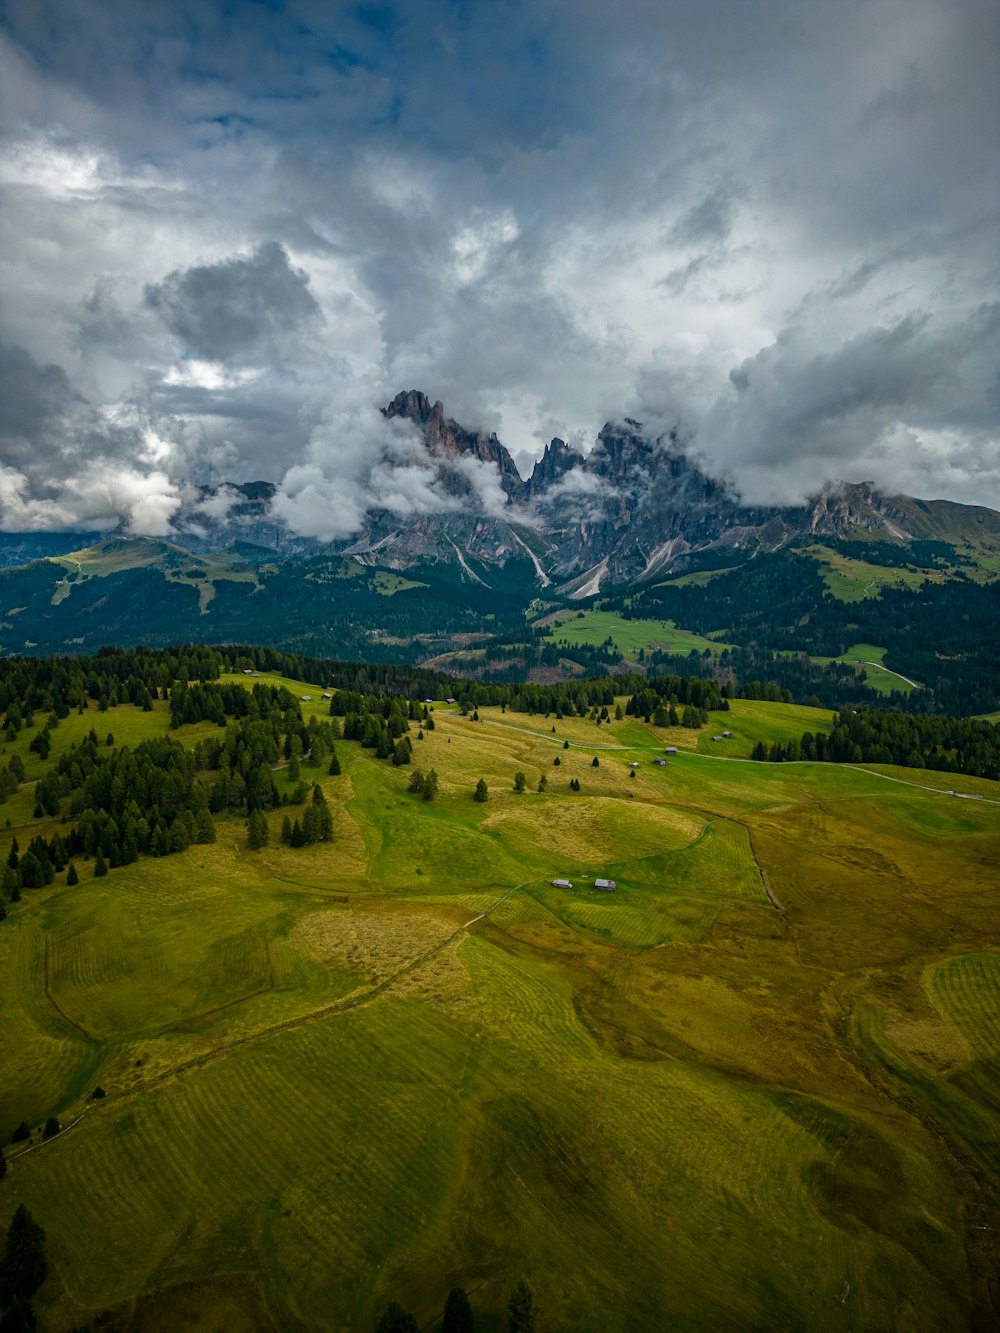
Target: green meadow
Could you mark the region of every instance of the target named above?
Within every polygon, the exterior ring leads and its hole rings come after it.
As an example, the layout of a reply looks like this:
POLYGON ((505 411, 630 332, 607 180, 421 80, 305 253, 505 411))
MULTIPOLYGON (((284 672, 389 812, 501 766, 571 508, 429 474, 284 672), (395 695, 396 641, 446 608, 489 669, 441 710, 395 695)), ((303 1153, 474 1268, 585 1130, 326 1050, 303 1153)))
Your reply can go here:
MULTIPOLYGON (((9 1168, 0 1186, 0 1225, 24 1202, 47 1230, 50 1276, 34 1302, 41 1330, 368 1331, 395 1298, 435 1332, 449 1287, 466 1287, 481 1330, 503 1330, 506 1300, 522 1276, 535 1289, 541 1330, 986 1330, 1000 1319, 996 1261, 1000 1194, 1000 784, 903 769, 746 762, 754 745, 827 727, 828 711, 736 700, 699 731, 480 710, 477 722, 440 703, 422 740, 411 729, 415 765, 441 779, 431 804, 406 792, 411 770, 378 761, 354 743, 337 742, 342 774, 302 766, 322 786, 334 815, 334 841, 294 850, 279 843, 280 811, 270 815, 270 846, 250 852, 243 820, 218 818, 216 843, 93 876, 93 863, 79 860, 80 883, 26 891, 0 926, 0 1134, 9 1168), (52 1114, 67 1128, 45 1142, 39 1129, 52 1114), (33 1128, 28 1143, 9 1142, 22 1119, 33 1128), (479 778, 488 783, 488 802, 471 799, 479 778), (597 876, 617 881, 615 894, 595 889, 597 876)), ((125 745, 168 729, 165 704, 146 713, 130 706, 69 716, 53 733, 52 761, 91 727, 125 745)), ((31 784, 46 767, 17 740, 30 780, 0 810, 0 856, 57 823, 32 819, 31 784)), ((287 681, 308 712, 326 713, 318 688, 287 681)), ((214 728, 205 722, 177 733, 188 744, 214 728)))
POLYGON ((634 659, 640 650, 661 649, 666 652, 686 654, 693 650, 717 653, 728 645, 686 630, 678 629, 671 620, 625 619, 614 611, 588 610, 554 614, 546 621, 549 631, 547 637, 553 643, 565 643, 571 646, 599 646, 609 638, 625 657, 634 659))

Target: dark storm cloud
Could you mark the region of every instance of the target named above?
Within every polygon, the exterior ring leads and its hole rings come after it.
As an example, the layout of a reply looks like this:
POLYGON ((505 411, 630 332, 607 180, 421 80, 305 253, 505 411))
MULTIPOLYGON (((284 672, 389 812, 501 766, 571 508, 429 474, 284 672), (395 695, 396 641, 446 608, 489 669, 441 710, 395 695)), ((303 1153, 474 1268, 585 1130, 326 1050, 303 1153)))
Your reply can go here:
POLYGON ((188 353, 208 361, 245 363, 261 357, 273 358, 304 325, 321 319, 321 309, 309 290, 308 274, 292 267, 282 246, 270 241, 246 256, 172 272, 160 283, 146 286, 144 297, 147 306, 160 315, 170 330, 182 341, 188 353))
MULTIPOLYGON (((381 460, 403 456, 381 430, 376 409, 401 387, 420 386, 470 424, 497 428, 514 451, 535 451, 550 434, 590 441, 608 416, 683 418, 707 460, 776 493, 892 458, 908 484, 1000 505, 995 424, 984 406, 983 371, 969 340, 981 301, 997 285, 997 8, 986 0, 862 0, 842 7, 815 0, 626 1, 611 14, 600 0, 474 5, 418 0, 384 6, 163 0, 9 0, 0 37, 0 78, 8 137, 0 144, 3 337, 28 349, 44 380, 11 410, 45 416, 47 439, 66 434, 62 479, 72 483, 87 459, 118 457, 134 474, 240 480, 298 469, 290 512, 320 531, 323 499, 349 471, 354 495, 337 528, 389 478, 381 460)), ((431 504, 414 477, 400 491, 431 504)))

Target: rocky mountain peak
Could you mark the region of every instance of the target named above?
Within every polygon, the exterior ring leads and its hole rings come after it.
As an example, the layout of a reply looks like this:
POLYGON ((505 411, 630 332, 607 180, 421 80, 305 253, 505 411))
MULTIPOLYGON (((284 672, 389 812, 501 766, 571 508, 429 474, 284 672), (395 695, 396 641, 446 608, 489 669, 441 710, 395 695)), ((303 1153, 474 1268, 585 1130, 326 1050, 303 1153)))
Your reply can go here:
POLYGON ((432 407, 425 393, 415 390, 398 393, 382 413, 388 418, 400 417, 412 421, 421 429, 426 446, 433 455, 445 461, 455 461, 469 455, 498 468, 500 485, 509 500, 523 492, 524 485, 513 458, 494 433, 467 430, 453 419, 445 417, 443 405, 438 401, 432 407))
POLYGON ((545 493, 569 471, 585 462, 584 456, 558 437, 554 437, 546 446, 542 458, 536 461, 530 478, 525 485, 525 495, 529 500, 545 493))

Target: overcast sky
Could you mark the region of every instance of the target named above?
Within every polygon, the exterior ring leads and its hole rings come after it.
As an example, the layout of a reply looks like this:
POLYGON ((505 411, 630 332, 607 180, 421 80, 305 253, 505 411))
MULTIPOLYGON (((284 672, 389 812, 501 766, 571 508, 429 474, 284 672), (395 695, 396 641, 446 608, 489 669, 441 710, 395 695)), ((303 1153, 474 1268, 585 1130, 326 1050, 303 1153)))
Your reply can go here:
POLYGON ((3 100, 0 341, 0 527, 15 530, 125 521, 132 531, 163 533, 190 483, 286 478, 283 512, 307 531, 318 506, 347 488, 357 509, 422 471, 376 410, 400 389, 421 388, 466 425, 497 430, 524 469, 553 434, 588 448, 605 420, 630 415, 657 429, 679 422, 694 449, 754 501, 798 499, 827 479, 872 480, 893 490, 1000 506, 1000 141, 1000 9, 994 0, 436 0, 359 6, 309 0, 5 0, 0 6, 0 86, 3 100))

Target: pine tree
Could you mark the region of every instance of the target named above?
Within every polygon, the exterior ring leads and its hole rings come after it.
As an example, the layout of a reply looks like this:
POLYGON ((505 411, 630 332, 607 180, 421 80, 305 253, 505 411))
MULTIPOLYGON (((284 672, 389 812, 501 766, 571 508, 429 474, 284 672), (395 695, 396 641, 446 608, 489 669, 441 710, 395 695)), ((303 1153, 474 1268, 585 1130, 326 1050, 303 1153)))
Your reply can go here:
POLYGON ((79 877, 74 863, 70 862, 67 870, 66 883, 67 887, 76 886, 79 882, 79 877))
POLYGON ((325 803, 317 807, 319 814, 319 841, 328 842, 332 840, 333 834, 333 819, 332 814, 327 804, 325 803))
POLYGON ((596 755, 592 761, 592 767, 599 768, 599 759, 596 755))
POLYGON ((546 775, 542 774, 539 779, 537 786, 537 791, 540 793, 544 793, 547 788, 547 779, 546 775))
POLYGON ((247 823, 248 832, 247 845, 252 850, 259 850, 267 846, 269 839, 269 832, 266 818, 261 810, 253 810, 249 816, 247 823))
POLYGON ((432 767, 424 780, 423 799, 428 802, 433 800, 438 790, 438 775, 432 767))
POLYGON ((205 806, 199 810, 195 816, 196 830, 196 841, 201 844, 215 843, 217 837, 215 824, 209 809, 205 806))
POLYGON ((425 779, 424 775, 420 769, 415 769, 412 774, 406 789, 411 793, 422 796, 424 792, 425 783, 425 779))
POLYGON ((523 1279, 518 1284, 507 1308, 509 1333, 534 1333, 535 1326, 536 1308, 533 1294, 531 1289, 523 1279))
POLYGON ((286 814, 283 819, 281 829, 281 842, 286 845, 291 845, 292 827, 289 816, 286 814))
POLYGON ((108 867, 100 850, 98 849, 95 859, 94 868, 94 878, 107 876, 108 871, 108 867))
POLYGON ((470 1302, 464 1289, 454 1287, 449 1293, 445 1305, 441 1333, 474 1333, 474 1322, 470 1302))
POLYGON ((0 1263, 0 1304, 7 1305, 15 1298, 29 1301, 44 1281, 48 1271, 45 1250, 46 1233, 22 1202, 15 1212, 7 1232, 4 1250, 0 1263))
POLYGON ((376 1328, 376 1333, 419 1333, 419 1326, 414 1316, 397 1301, 393 1301, 383 1314, 376 1328))
POLYGON ((309 804, 304 812, 302 820, 302 827, 303 839, 306 844, 311 844, 319 841, 319 808, 314 804, 309 804))
POLYGON ((474 800, 480 803, 484 803, 489 800, 487 784, 484 779, 480 779, 477 784, 474 795, 474 800))
POLYGON ((515 793, 520 794, 524 792, 526 784, 526 778, 523 771, 518 771, 515 775, 513 789, 515 793))
POLYGON ((333 749, 331 755, 330 763, 328 769, 328 774, 335 776, 340 775, 341 771, 340 763, 335 749, 333 749))

